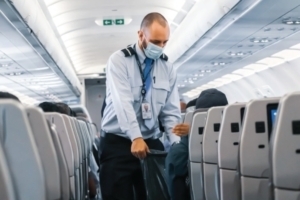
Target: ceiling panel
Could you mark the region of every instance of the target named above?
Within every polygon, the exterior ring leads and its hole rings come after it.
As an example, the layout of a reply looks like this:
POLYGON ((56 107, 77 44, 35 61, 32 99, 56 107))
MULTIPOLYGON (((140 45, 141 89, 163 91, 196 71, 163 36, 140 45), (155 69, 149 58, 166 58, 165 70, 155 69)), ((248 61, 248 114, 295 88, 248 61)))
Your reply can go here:
MULTIPOLYGON (((251 59, 247 59, 248 63, 243 62, 246 58, 250 58, 257 53, 259 53, 266 50, 266 48, 282 41, 288 41, 291 36, 300 30, 300 25, 288 25, 283 23, 283 19, 289 19, 295 17, 299 17, 300 10, 299 1, 294 0, 287 3, 279 0, 266 0, 261 2, 242 17, 235 22, 207 44, 204 47, 205 37, 213 38, 213 29, 206 34, 204 38, 200 38, 194 46, 198 45, 198 48, 191 49, 186 52, 187 55, 182 57, 176 61, 175 66, 178 67, 180 91, 183 93, 197 87, 206 82, 206 83, 213 79, 213 74, 220 71, 224 71, 224 74, 229 73, 225 69, 229 68, 235 64, 240 63, 242 67, 248 64, 251 59), (191 75, 197 73, 204 69, 210 69, 215 72, 209 74, 211 75, 201 77, 189 84, 188 80, 191 75)), ((298 44, 296 40, 294 44, 298 44)))
POLYGON ((183 20, 188 11, 194 4, 195 0, 179 0, 175 1, 171 0, 146 0, 142 1, 138 0, 128 0, 124 1, 112 0, 94 0, 86 1, 80 0, 76 1, 70 0, 53 1, 45 0, 38 0, 41 6, 51 24, 53 29, 57 32, 66 51, 72 62, 74 67, 78 74, 94 73, 98 73, 102 72, 110 55, 114 52, 127 46, 137 41, 137 31, 139 30, 141 21, 146 14, 152 12, 161 12, 170 23, 176 18, 177 23, 183 20), (116 19, 119 18, 125 18, 125 26, 103 26, 102 19, 116 19), (100 26, 94 22, 97 20, 100 22, 100 26))

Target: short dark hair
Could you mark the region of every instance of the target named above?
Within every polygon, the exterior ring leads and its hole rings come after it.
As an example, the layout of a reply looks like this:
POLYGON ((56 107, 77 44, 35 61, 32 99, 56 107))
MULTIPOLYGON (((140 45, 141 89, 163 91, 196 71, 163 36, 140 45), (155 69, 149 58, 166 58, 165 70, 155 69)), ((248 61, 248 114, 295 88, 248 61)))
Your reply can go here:
POLYGON ((0 90, 0 99, 13 99, 18 101, 19 102, 21 101, 14 95, 10 93, 6 92, 1 92, 0 90))
POLYGON ((162 14, 154 12, 152 13, 150 13, 146 15, 142 21, 141 25, 141 29, 151 26, 154 21, 158 22, 161 25, 165 27, 167 25, 167 21, 165 17, 162 14))
POLYGON ((67 104, 63 103, 46 102, 42 102, 44 103, 40 103, 39 106, 44 112, 55 112, 68 115, 69 116, 71 116, 71 110, 67 104))
POLYGON ((43 102, 39 104, 39 107, 42 108, 43 111, 46 112, 59 112, 59 110, 58 106, 51 102, 43 102))

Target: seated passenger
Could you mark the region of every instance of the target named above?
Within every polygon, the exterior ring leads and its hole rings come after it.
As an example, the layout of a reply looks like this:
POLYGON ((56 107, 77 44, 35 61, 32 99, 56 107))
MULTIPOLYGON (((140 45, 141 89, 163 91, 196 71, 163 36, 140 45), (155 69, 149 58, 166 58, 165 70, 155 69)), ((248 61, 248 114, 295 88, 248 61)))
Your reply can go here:
POLYGON ((18 101, 19 102, 21 101, 14 95, 10 93, 6 92, 4 92, 0 91, 0 99, 13 99, 18 101))
MULTIPOLYGON (((190 199, 189 194, 189 188, 186 183, 188 176, 188 158, 189 154, 188 149, 188 141, 189 125, 185 124, 181 124, 174 127, 173 131, 176 135, 181 136, 181 141, 178 143, 173 145, 170 150, 167 156, 166 161, 166 173, 170 195, 172 200, 186 200, 190 199)), ((217 106, 224 106, 228 104, 226 96, 221 92, 215 89, 209 89, 202 92, 196 101, 196 109, 205 108, 209 108, 217 106)))

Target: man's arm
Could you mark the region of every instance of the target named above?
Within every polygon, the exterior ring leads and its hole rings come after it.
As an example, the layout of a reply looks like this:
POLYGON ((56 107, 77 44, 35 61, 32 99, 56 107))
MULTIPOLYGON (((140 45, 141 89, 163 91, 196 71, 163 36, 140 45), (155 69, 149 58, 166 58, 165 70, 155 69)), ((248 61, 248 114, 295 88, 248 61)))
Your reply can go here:
POLYGON ((176 81, 177 83, 177 76, 176 72, 173 67, 170 74, 170 81, 169 79, 170 85, 170 91, 168 94, 166 102, 164 107, 163 107, 159 116, 169 140, 172 144, 175 142, 180 141, 180 137, 179 137, 172 133, 173 128, 178 124, 180 123, 181 117, 180 106, 179 95, 177 86, 176 81))
POLYGON ((108 62, 107 71, 107 83, 110 90, 113 107, 117 116, 118 122, 121 129, 132 141, 137 138, 142 137, 139 125, 136 118, 136 114, 133 107, 133 101, 134 101, 129 78, 127 69, 123 56, 115 52, 110 58, 108 62))

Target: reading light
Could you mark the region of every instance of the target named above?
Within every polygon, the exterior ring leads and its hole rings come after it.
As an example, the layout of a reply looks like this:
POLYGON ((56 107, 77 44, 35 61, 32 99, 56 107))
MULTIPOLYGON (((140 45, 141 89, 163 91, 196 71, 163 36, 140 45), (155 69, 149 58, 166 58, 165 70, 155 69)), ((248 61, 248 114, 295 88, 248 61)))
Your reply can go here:
POLYGON ((300 25, 300 18, 293 18, 291 17, 287 19, 283 19, 282 22, 283 23, 289 25, 300 25))
POLYGON ((272 41, 266 38, 260 39, 253 38, 255 39, 251 39, 250 41, 256 43, 267 43, 272 41))

